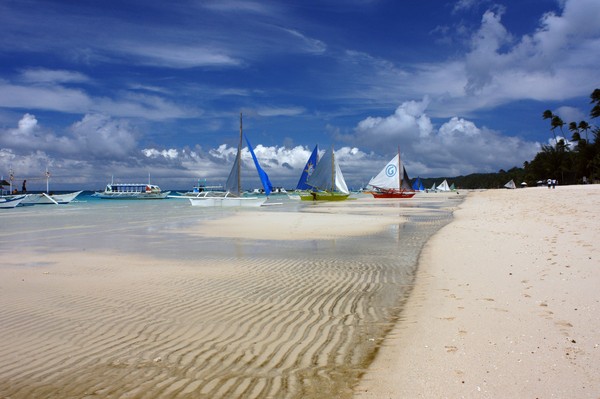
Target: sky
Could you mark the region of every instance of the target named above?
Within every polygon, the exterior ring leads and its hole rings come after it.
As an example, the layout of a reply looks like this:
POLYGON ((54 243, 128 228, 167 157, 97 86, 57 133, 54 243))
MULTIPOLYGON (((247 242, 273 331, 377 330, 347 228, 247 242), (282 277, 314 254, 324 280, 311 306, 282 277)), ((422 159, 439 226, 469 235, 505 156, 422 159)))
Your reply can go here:
MULTIPOLYGON (((410 177, 440 177, 492 172, 524 166, 553 136, 541 113, 548 109, 568 121, 589 120, 590 94, 600 86, 600 0, 247 0, 139 0, 105 1, 0 0, 0 175, 7 179, 12 171, 16 184, 27 178, 29 190, 45 189, 44 172, 49 169, 51 190, 102 189, 109 181, 159 184, 163 189, 190 188, 204 178, 208 184, 224 184, 231 168, 239 139, 240 112, 243 116, 243 129, 273 185, 294 188, 312 149, 318 144, 321 151, 333 147, 349 187, 363 187, 399 150, 410 177)), ((243 151, 243 187, 249 189, 261 186, 246 147, 243 151)))

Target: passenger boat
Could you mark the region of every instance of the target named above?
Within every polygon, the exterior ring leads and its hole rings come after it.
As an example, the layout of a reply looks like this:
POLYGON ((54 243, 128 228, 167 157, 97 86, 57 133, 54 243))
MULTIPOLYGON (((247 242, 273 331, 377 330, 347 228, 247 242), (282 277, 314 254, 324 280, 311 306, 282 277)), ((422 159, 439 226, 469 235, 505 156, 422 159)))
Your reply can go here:
POLYGON ((106 186, 104 191, 95 193, 91 195, 103 199, 129 199, 133 200, 150 199, 165 199, 170 193, 170 191, 163 192, 158 185, 148 184, 111 183, 106 186))

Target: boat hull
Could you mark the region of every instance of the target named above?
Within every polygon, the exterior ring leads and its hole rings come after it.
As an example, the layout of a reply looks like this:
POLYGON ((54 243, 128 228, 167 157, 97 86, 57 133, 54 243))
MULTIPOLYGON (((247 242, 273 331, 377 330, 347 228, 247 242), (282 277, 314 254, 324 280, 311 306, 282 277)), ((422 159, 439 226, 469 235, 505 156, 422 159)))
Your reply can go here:
POLYGON ((347 194, 339 192, 309 192, 307 193, 300 194, 300 199, 303 201, 342 201, 347 200, 350 194, 347 194))
POLYGON ((20 205, 22 201, 26 198, 26 195, 15 195, 17 196, 0 197, 0 209, 3 209, 14 208, 19 205, 20 205))
POLYGON ((401 190, 389 190, 387 191, 372 191, 371 194, 372 194, 374 198, 412 198, 416 193, 415 191, 401 190))
POLYGON ((67 204, 73 201, 83 191, 74 192, 63 194, 27 194, 25 200, 24 198, 20 205, 46 205, 67 204))
POLYGON ((251 197, 190 197, 189 200, 192 206, 203 207, 259 207, 266 202, 267 198, 251 197))

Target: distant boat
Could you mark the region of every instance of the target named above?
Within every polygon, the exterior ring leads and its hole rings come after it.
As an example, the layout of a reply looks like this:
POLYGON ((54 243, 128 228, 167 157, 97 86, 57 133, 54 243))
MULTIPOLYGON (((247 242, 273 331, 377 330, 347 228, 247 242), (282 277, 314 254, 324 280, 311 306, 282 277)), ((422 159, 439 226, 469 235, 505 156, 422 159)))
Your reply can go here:
POLYGON ((92 196, 104 199, 142 200, 151 199, 165 199, 170 193, 170 191, 163 192, 159 186, 151 184, 135 183, 109 183, 102 192, 95 192, 92 196))
POLYGON ((210 191, 211 192, 224 192, 224 189, 222 185, 210 185, 210 186, 206 184, 206 178, 203 183, 199 180, 197 185, 193 187, 191 191, 183 192, 178 192, 179 196, 168 196, 172 198, 184 196, 185 197, 196 197, 203 194, 202 193, 210 191))
POLYGON ((333 148, 326 151, 322 158, 318 162, 314 172, 307 178, 306 183, 311 189, 307 192, 300 193, 301 200, 308 201, 342 201, 347 199, 350 194, 338 163, 337 162, 333 148))
POLYGON ((405 168, 400 158, 400 152, 398 149, 398 152, 394 158, 386 164, 384 168, 367 184, 375 189, 370 193, 376 198, 412 198, 416 193, 411 186, 409 178, 405 168))
POLYGON ((516 185, 514 181, 514 180, 511 179, 511 180, 504 185, 505 188, 510 189, 516 189, 516 185))
POLYGON ((235 160, 225 186, 225 191, 205 191, 196 196, 189 197, 192 206, 209 207, 258 207, 264 204, 272 190, 272 185, 266 173, 261 167, 249 141, 246 136, 247 144, 263 186, 265 196, 250 196, 246 197, 242 196, 241 173, 241 154, 243 138, 242 121, 242 115, 240 112, 240 134, 237 152, 235 160))

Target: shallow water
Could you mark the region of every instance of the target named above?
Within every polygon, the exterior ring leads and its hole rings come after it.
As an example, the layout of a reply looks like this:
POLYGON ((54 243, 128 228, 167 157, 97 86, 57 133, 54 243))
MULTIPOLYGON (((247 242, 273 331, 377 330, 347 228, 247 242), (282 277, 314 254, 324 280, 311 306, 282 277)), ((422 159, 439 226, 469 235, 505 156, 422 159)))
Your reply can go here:
MULTIPOLYGON (((208 219, 216 219, 240 212, 324 212, 324 206, 283 200, 283 204, 258 210, 204 209, 192 208, 186 200, 134 201, 100 200, 85 196, 70 205, 25 207, 0 214, 3 228, 0 234, 0 256, 9 260, 1 269, 37 268, 53 275, 54 254, 86 261, 88 254, 106 254, 106 263, 81 264, 81 268, 22 290, 22 294, 34 297, 20 300, 21 290, 0 308, 0 396, 15 398, 55 397, 154 398, 297 398, 352 397, 352 389, 381 346, 383 339, 400 317, 403 302, 410 291, 420 250, 430 236, 451 220, 451 213, 460 197, 440 196, 414 201, 375 203, 398 211, 408 222, 395 224, 382 233, 367 236, 321 240, 278 241, 242 239, 200 238, 186 233, 189 227, 208 219), (97 280, 98 291, 65 289, 61 279, 97 280), (27 261, 19 260, 20 253, 27 254, 27 261)), ((360 214, 370 209, 374 203, 357 201, 348 205, 347 213, 360 214)))

